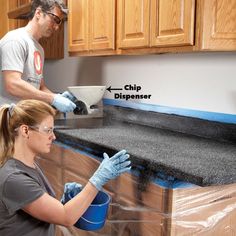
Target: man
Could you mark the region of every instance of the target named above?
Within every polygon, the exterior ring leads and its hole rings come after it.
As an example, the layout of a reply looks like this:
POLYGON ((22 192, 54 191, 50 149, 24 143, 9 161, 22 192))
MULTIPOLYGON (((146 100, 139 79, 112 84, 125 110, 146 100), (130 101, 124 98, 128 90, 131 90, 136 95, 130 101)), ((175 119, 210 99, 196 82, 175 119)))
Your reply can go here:
POLYGON ((53 32, 58 30, 67 10, 62 0, 33 0, 28 24, 24 27, 8 32, 0 41, 0 65, 2 72, 3 81, 5 89, 10 95, 23 99, 37 99, 48 103, 55 107, 58 110, 62 112, 70 112, 74 110, 76 106, 72 101, 75 98, 67 91, 61 94, 56 94, 52 92, 46 87, 43 76, 44 55, 44 51, 39 42, 40 39, 44 37, 50 37, 53 33, 53 32))

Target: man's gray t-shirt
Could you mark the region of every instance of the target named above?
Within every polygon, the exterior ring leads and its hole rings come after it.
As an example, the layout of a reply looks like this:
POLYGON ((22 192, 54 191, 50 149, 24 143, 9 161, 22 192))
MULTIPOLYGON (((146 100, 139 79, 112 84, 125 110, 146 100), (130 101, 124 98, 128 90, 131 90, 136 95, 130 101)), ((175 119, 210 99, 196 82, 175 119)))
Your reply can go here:
POLYGON ((25 27, 8 32, 0 41, 0 67, 1 71, 9 70, 16 71, 22 73, 22 79, 26 81, 39 90, 41 81, 43 77, 44 55, 44 51, 40 44, 27 32, 25 27))
POLYGON ((48 181, 41 171, 38 166, 36 169, 28 167, 18 160, 12 158, 7 161, 0 169, 0 236, 11 236, 15 235, 24 236, 54 236, 55 232, 54 225, 37 219, 28 214, 21 209, 28 204, 32 202, 40 197, 46 192, 55 198, 55 194, 48 181))

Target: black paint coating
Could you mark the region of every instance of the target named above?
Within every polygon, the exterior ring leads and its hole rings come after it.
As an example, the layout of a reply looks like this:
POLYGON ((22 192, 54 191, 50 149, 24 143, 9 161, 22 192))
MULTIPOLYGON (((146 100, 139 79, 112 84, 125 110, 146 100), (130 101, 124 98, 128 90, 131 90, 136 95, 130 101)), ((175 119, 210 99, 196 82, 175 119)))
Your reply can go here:
POLYGON ((107 152, 111 155, 121 149, 126 149, 130 154, 134 166, 141 166, 148 172, 147 175, 161 171, 176 178, 202 186, 228 184, 236 182, 236 145, 228 143, 216 141, 208 139, 157 128, 123 122, 107 123, 105 121, 102 127, 86 129, 87 128, 64 130, 56 130, 57 140, 80 149, 84 147, 91 148, 90 152, 102 157, 103 150, 107 152))

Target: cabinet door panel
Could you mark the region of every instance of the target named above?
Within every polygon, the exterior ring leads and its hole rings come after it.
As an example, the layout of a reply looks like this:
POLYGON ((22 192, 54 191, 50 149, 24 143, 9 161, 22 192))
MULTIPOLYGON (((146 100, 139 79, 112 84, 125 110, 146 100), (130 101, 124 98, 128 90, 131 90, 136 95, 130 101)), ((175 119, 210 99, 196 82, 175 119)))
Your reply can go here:
POLYGON ((202 32, 202 49, 219 50, 229 51, 236 50, 236 1, 228 0, 209 0, 207 1, 202 1, 203 7, 203 20, 202 25, 203 23, 202 32))
POLYGON ((4 3, 2 2, 6 0, 0 0, 1 7, 0 10, 0 37, 1 39, 5 34, 7 31, 8 33, 9 27, 7 15, 8 7, 7 9, 7 4, 2 4, 4 3))
POLYGON ((9 11, 16 8, 18 3, 17 0, 5 1, 7 0, 0 0, 0 34, 0 38, 2 38, 7 32, 16 28, 17 28, 18 23, 17 20, 12 19, 8 19, 8 14, 7 16, 8 11, 9 11))
POLYGON ((150 0, 118 0, 118 38, 119 36, 118 43, 118 48, 123 48, 144 47, 149 46, 149 36, 150 32, 149 28, 150 22, 150 0))
POLYGON ((73 52, 78 51, 87 51, 88 49, 88 0, 68 0, 68 5, 70 10, 68 20, 68 27, 69 27, 68 31, 69 35, 68 34, 69 46, 69 51, 73 52))
POLYGON ((18 0, 18 6, 20 6, 31 2, 31 0, 18 0))
MULTIPOLYGON (((23 27, 27 25, 28 21, 29 20, 17 20, 17 28, 23 27)), ((18 0, 18 7, 29 3, 32 1, 30 0, 18 0)))
POLYGON ((89 49, 94 50, 114 49, 115 47, 114 43, 115 41, 114 37, 115 35, 115 0, 91 0, 89 6, 89 14, 90 30, 89 34, 90 36, 89 45, 89 49))
POLYGON ((195 0, 152 0, 151 11, 151 46, 172 46, 193 45, 194 41, 194 24, 195 4, 195 0))

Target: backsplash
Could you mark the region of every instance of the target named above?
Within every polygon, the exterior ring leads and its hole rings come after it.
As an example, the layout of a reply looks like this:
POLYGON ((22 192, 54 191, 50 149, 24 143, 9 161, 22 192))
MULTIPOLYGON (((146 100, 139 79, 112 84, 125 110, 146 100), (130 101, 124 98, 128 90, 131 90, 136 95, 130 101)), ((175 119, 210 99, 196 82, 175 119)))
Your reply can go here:
POLYGON ((184 133, 201 137, 203 137, 225 142, 236 143, 236 124, 231 124, 206 120, 202 119, 183 116, 177 115, 160 113, 156 112, 148 111, 144 111, 135 109, 109 105, 104 105, 104 118, 107 120, 111 119, 113 123, 115 120, 125 122, 129 122, 141 125, 144 125, 157 128, 166 129, 173 131, 184 133))

